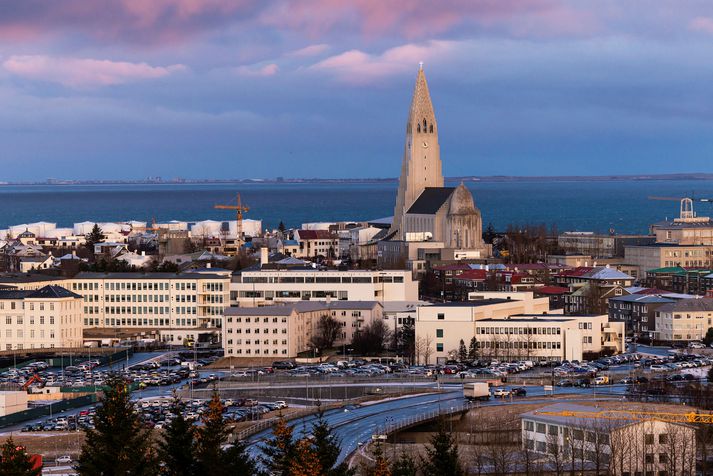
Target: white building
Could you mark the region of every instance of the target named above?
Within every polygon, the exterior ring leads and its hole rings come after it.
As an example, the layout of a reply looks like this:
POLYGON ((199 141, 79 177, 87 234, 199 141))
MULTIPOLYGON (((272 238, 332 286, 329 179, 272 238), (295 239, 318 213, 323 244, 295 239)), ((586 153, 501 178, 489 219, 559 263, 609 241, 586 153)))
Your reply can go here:
POLYGON ((48 285, 36 290, 0 290, 0 321, 4 324, 0 331, 0 349, 5 350, 74 347, 81 347, 83 343, 82 300, 80 296, 61 287, 48 285))
POLYGON ((336 346, 351 344, 355 332, 361 328, 382 317, 382 305, 375 301, 333 301, 331 302, 298 302, 289 304, 254 308, 228 308, 225 313, 225 321, 223 331, 223 346, 227 357, 263 357, 295 358, 300 353, 314 349, 311 338, 319 333, 319 322, 322 316, 331 316, 341 324, 341 330, 334 344, 336 346))
POLYGON ((549 464, 557 466, 562 473, 574 472, 578 474, 591 471, 620 476, 646 475, 667 476, 696 474, 696 446, 695 429, 690 426, 653 420, 638 421, 626 418, 622 414, 591 406, 558 403, 521 415, 522 448, 548 459, 549 464))
POLYGON ((707 298, 694 298, 692 299, 684 299, 662 305, 656 309, 655 320, 655 339, 668 342, 701 341, 709 328, 713 326, 713 299, 707 298))
POLYGON ((244 270, 233 275, 230 290, 231 304, 243 307, 253 307, 280 303, 315 300, 320 301, 329 299, 351 301, 416 301, 418 297, 418 282, 412 280, 411 272, 398 270, 379 271, 357 270, 345 271, 310 269, 257 269, 244 270))

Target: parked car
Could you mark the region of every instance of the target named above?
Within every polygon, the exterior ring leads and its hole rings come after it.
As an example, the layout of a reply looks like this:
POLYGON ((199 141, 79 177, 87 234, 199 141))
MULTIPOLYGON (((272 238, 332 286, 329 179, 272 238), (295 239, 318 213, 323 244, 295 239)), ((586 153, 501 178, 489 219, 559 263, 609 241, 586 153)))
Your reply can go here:
POLYGON ((511 392, 509 389, 502 387, 498 387, 500 388, 495 388, 493 391, 493 396, 496 397, 505 397, 510 396, 511 392))
POLYGON ((64 456, 60 456, 55 459, 55 462, 59 464, 69 464, 72 462, 72 458, 68 455, 62 455, 64 456))
POLYGON ((527 394, 527 390, 523 387, 515 387, 511 389, 511 391, 512 395, 517 396, 526 396, 527 394))

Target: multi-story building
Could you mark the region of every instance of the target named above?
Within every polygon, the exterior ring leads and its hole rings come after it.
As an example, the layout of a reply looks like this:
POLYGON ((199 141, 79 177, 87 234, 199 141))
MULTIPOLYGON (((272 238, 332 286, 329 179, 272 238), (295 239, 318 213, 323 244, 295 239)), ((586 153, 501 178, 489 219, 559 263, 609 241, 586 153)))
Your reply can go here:
POLYGON ((580 360, 593 356, 604 354, 614 354, 622 352, 624 348, 624 323, 609 322, 607 315, 591 316, 566 316, 553 314, 547 315, 517 315, 501 318, 492 318, 476 321, 476 337, 480 354, 492 358, 510 360, 516 359, 561 361, 566 360, 580 360))
POLYGON ((693 299, 684 299, 671 303, 665 304, 656 309, 656 341, 675 342, 698 341, 704 337, 709 327, 713 327, 713 299, 707 298, 697 298, 693 299))
POLYGON ((628 295, 614 297, 609 299, 609 317, 612 321, 625 323, 627 334, 640 337, 655 338, 656 326, 656 310, 663 305, 675 302, 676 298, 659 295, 645 294, 632 294, 628 295))
POLYGON ((267 269, 258 267, 254 269, 246 269, 233 275, 230 290, 231 304, 242 307, 253 307, 281 303, 316 300, 377 301, 414 301, 418 299, 418 282, 413 280, 410 271, 392 270, 379 271, 359 270, 344 271, 332 270, 321 270, 312 268, 284 269, 267 269))
POLYGON ((629 246, 625 247, 625 257, 624 261, 628 264, 637 266, 639 269, 639 277, 644 278, 648 277, 647 271, 657 269, 675 267, 692 267, 709 268, 713 266, 713 245, 681 245, 674 243, 656 243, 656 244, 645 246, 629 246))
POLYGON ((40 274, 3 273, 2 273, 0 273, 0 287, 15 288, 19 290, 37 290, 46 286, 60 286, 67 287, 67 279, 63 277, 51 276, 40 274))
POLYGON ((339 322, 341 327, 334 345, 338 346, 350 344, 355 334, 358 330, 383 316, 383 306, 377 301, 333 301, 329 302, 299 302, 282 305, 246 308, 227 308, 223 334, 223 345, 226 357, 266 357, 295 358, 302 352, 313 350, 318 351, 311 340, 320 331, 319 323, 322 316, 331 316, 339 322))
POLYGON ((303 258, 311 258, 320 256, 328 258, 336 258, 339 250, 339 237, 327 230, 295 230, 295 238, 299 245, 299 250, 295 256, 303 258))
POLYGON ((576 253, 589 256, 595 258, 608 258, 624 256, 624 247, 626 246, 651 244, 655 242, 655 237, 648 235, 618 235, 610 234, 604 235, 591 232, 564 232, 558 236, 558 246, 568 254, 576 253))
POLYGON ((615 353, 623 351, 624 323, 609 323, 607 315, 591 316, 563 316, 560 311, 550 311, 548 298, 535 298, 531 292, 508 293, 487 292, 470 295, 479 299, 467 302, 435 304, 418 308, 416 319, 416 344, 424 361, 428 363, 442 363, 453 358, 459 347, 461 339, 467 345, 474 336, 482 354, 494 358, 527 358, 531 360, 581 360, 585 354, 615 353))
POLYGON ((26 290, 10 289, 0 290, 0 321, 4 324, 0 332, 0 349, 5 350, 79 347, 83 346, 82 297, 59 286, 47 285, 37 290, 26 290))
POLYGON ((617 418, 605 409, 589 406, 565 403, 557 403, 521 415, 521 438, 523 449, 549 459, 550 464, 562 472, 574 472, 581 474, 606 474, 621 476, 646 475, 668 476, 696 474, 696 445, 695 428, 687 425, 652 420, 636 421, 624 418, 617 418))
POLYGON ((230 273, 225 271, 206 269, 205 272, 180 273, 81 273, 67 282, 68 289, 83 296, 84 325, 88 328, 123 328, 161 331, 161 338, 171 341, 183 341, 188 330, 203 329, 218 332, 222 325, 224 311, 229 305, 230 273))

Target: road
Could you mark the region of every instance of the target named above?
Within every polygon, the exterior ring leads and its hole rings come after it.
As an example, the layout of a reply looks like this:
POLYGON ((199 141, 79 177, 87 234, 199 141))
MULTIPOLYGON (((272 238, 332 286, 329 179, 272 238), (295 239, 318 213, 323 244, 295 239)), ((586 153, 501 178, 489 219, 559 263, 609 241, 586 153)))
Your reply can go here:
MULTIPOLYGON (((397 424, 416 415, 449 408, 463 403, 462 386, 458 384, 442 385, 443 393, 430 394, 399 398, 353 408, 347 411, 340 409, 325 412, 325 418, 341 441, 341 452, 338 461, 342 461, 362 444, 370 440, 372 434, 378 433, 390 424, 397 424)), ((626 385, 612 385, 604 387, 584 389, 580 388, 555 389, 555 394, 605 396, 622 396, 626 389, 626 385)), ((253 456, 260 456, 259 443, 270 437, 271 429, 260 432, 248 438, 248 442, 251 446, 250 451, 253 456)), ((316 416, 310 416, 289 421, 299 435, 306 431, 309 432, 316 416)), ((516 404, 525 401, 520 398, 506 399, 494 399, 481 403, 481 406, 516 404)), ((527 387, 529 397, 546 396, 543 386, 527 387)))

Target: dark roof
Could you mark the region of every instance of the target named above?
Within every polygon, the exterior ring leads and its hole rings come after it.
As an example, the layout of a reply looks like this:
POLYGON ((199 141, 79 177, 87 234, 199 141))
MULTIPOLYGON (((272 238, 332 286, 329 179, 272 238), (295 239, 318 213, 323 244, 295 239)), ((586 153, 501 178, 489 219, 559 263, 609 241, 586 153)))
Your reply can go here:
POLYGON ((685 299, 681 300, 661 306, 657 311, 662 312, 688 312, 713 311, 713 299, 707 298, 695 298, 691 299, 685 299))
POLYGON ((25 297, 29 298, 81 298, 83 297, 66 289, 60 286, 54 285, 50 285, 42 287, 38 290, 32 292, 25 297))
POLYGON ((23 299, 33 291, 23 290, 0 290, 0 300, 16 300, 23 299))
POLYGON ((230 307, 225 310, 224 315, 229 316, 288 316, 292 314, 293 310, 297 312, 309 312, 325 310, 361 310, 372 309, 381 304, 377 301, 332 301, 328 303, 325 301, 297 301, 299 302, 290 303, 283 305, 276 305, 260 307, 230 307))
POLYGON ((481 299, 469 301, 457 302, 451 302, 435 303, 433 307, 478 307, 483 306, 503 303, 510 302, 517 302, 519 301, 514 299, 496 298, 489 298, 487 299, 481 299))
POLYGON ((327 230, 309 230, 301 229, 296 232, 299 237, 299 240, 310 240, 321 239, 326 240, 335 239, 336 235, 333 234, 327 230))
POLYGON ((0 273, 0 282, 5 283, 28 283, 42 281, 57 281, 67 279, 59 276, 53 276, 37 274, 30 274, 8 273, 0 273))
POLYGON ((116 272, 112 273, 90 272, 81 272, 72 279, 161 279, 181 280, 186 279, 224 279, 228 276, 224 276, 217 274, 193 273, 188 272, 179 274, 167 272, 151 272, 147 273, 135 272, 116 272))
POLYGON ((456 187, 427 187, 412 205, 407 212, 409 214, 435 214, 446 202, 450 198, 456 187))

